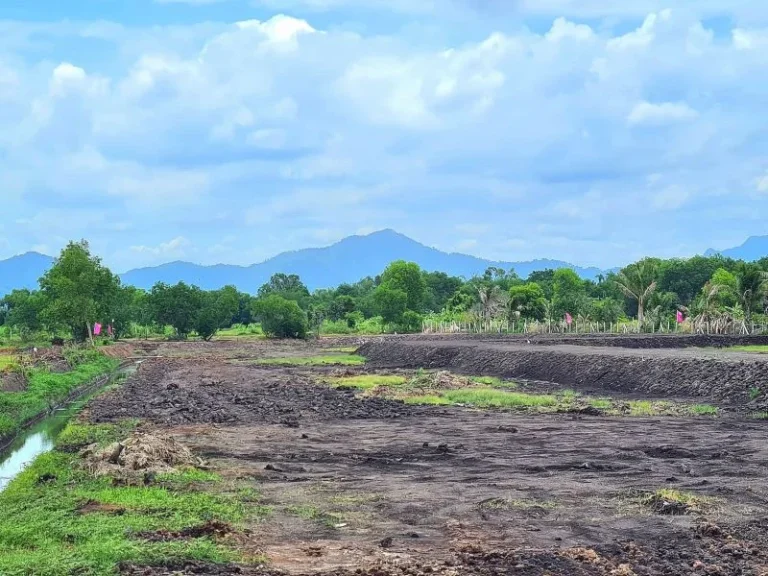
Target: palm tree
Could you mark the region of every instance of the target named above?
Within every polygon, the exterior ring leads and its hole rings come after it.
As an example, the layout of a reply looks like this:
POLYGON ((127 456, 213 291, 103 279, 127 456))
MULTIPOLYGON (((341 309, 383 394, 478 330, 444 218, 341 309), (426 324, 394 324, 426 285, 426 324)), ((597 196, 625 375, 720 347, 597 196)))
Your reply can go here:
POLYGON ((747 326, 751 326, 752 310, 759 305, 768 292, 768 274, 753 264, 748 264, 740 261, 735 273, 737 284, 737 297, 744 313, 745 319, 747 326))
POLYGON ((630 265, 616 275, 614 281, 622 292, 628 297, 636 301, 638 305, 638 325, 642 326, 644 319, 644 312, 646 304, 651 296, 655 291, 657 287, 657 283, 656 279, 658 268, 657 263, 649 259, 644 259, 635 264, 630 265))
POLYGON ((499 313, 505 310, 509 299, 507 294, 497 286, 491 285, 483 285, 478 288, 481 314, 485 320, 489 320, 499 315, 499 313))

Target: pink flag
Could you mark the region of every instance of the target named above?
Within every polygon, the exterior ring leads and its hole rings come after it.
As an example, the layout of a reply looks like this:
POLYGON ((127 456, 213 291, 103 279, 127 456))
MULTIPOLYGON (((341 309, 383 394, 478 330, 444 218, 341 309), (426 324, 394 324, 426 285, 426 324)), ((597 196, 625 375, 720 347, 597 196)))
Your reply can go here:
POLYGON ((684 317, 682 312, 678 310, 676 316, 677 323, 679 323, 679 324, 684 322, 684 317))
POLYGON ((98 336, 99 335, 101 334, 102 326, 100 323, 95 323, 93 333, 98 336))
POLYGON ((568 313, 565 314, 566 323, 569 325, 571 325, 573 321, 572 316, 568 313))

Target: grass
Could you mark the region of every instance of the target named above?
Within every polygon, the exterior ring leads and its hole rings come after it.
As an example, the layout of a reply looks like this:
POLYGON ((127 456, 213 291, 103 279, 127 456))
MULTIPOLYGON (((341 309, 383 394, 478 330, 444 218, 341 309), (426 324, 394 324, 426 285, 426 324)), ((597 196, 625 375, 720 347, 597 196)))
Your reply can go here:
POLYGON ((88 424, 76 422, 69 422, 57 439, 57 449, 67 452, 74 452, 86 446, 93 444, 105 445, 126 438, 135 429, 139 422, 135 419, 127 419, 115 424, 88 424))
MULTIPOLYGON (((39 457, 0 494, 0 518, 14 520, 0 523, 0 573, 4 576, 67 576, 73 574, 96 576, 114 576, 119 564, 125 562, 147 564, 177 560, 198 560, 218 563, 251 560, 210 538, 188 539, 154 543, 142 539, 136 534, 161 530, 176 531, 215 520, 236 525, 269 513, 264 507, 250 504, 251 491, 246 499, 239 492, 229 491, 216 473, 189 468, 178 473, 158 475, 152 485, 114 486, 110 477, 94 478, 81 469, 77 456, 57 450, 39 457), (86 503, 94 512, 80 512, 86 503)), ((87 424, 73 424, 63 433, 70 445, 92 440, 104 445, 121 436, 130 423, 99 425, 90 431, 87 424)))
POLYGON ((286 509, 290 513, 306 520, 317 522, 329 527, 334 528, 343 522, 343 518, 338 514, 325 512, 314 506, 308 505, 301 505, 297 506, 292 506, 286 509))
POLYGON ((727 350, 743 352, 759 353, 764 354, 768 354, 768 345, 746 345, 744 346, 736 346, 727 348, 727 350))
POLYGON ((408 379, 402 376, 390 375, 380 375, 372 374, 370 375, 363 375, 335 378, 329 380, 334 387, 345 386, 351 387, 363 390, 370 390, 382 386, 399 386, 404 385, 408 379))
POLYGON ((506 388, 514 388, 518 385, 515 382, 511 381, 504 380, 498 377, 488 376, 472 376, 468 378, 472 381, 472 382, 489 387, 506 388))
POLYGON ((608 398, 600 398, 596 399, 593 399, 588 402, 593 407, 597 409, 604 410, 608 410, 612 408, 613 404, 612 400, 608 398))
POLYGON ((658 414, 659 410, 655 407, 653 402, 644 400, 637 400, 628 402, 630 409, 630 415, 635 416, 653 416, 658 414))
POLYGON ((408 396, 403 399, 406 404, 421 405, 451 405, 452 403, 444 397, 437 395, 414 395, 412 396, 408 396))
POLYGON ((356 366, 363 365, 366 361, 364 357, 351 354, 339 354, 335 355, 322 355, 306 357, 288 357, 266 358, 256 360, 256 364, 263 365, 300 366, 314 366, 333 365, 356 366))
POLYGON ((520 509, 525 510, 535 508, 553 509, 557 508, 557 503, 552 501, 544 501, 525 499, 520 500, 500 498, 494 498, 481 502, 479 505, 480 508, 486 510, 511 510, 520 509))
POLYGON ((119 363, 118 360, 106 357, 92 350, 84 359, 84 361, 68 373, 52 373, 43 369, 31 369, 27 389, 21 392, 0 392, 0 437, 15 434, 25 422, 47 411, 67 398, 74 390, 115 369, 119 363))
POLYGON ((504 391, 487 388, 471 388, 458 390, 446 390, 440 395, 414 396, 405 399, 407 403, 418 404, 438 404, 442 405, 451 404, 471 405, 480 408, 490 407, 497 408, 519 408, 550 407, 558 405, 558 399, 551 395, 536 395, 504 391))
POLYGON ((18 367, 18 355, 0 355, 0 371, 4 371, 18 367))
POLYGON ((750 418, 754 419, 763 420, 768 420, 768 412, 754 412, 750 414, 750 418))
POLYGON ((663 488, 645 495, 640 498, 640 503, 653 508, 662 513, 673 514, 684 514, 690 512, 700 512, 712 505, 714 499, 674 489, 663 488))
POLYGON ((717 407, 711 405, 703 404, 698 404, 690 407, 689 409, 690 413, 695 415, 702 416, 716 416, 719 411, 717 407))

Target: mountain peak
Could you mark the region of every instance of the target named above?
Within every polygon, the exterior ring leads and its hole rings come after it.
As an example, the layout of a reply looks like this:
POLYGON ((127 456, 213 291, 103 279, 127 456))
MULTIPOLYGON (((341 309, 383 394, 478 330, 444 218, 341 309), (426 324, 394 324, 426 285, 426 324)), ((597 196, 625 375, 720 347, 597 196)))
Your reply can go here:
POLYGON ((705 252, 704 256, 713 256, 719 254, 725 257, 736 259, 742 259, 746 261, 754 261, 762 258, 768 256, 768 236, 752 236, 748 238, 739 246, 723 250, 710 249, 705 252))

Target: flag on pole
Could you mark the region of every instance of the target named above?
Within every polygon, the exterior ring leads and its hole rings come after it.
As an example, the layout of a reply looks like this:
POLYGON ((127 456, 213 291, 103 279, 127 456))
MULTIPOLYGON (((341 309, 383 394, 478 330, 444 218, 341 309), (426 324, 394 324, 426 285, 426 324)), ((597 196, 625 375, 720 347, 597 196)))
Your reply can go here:
POLYGON ((678 310, 676 316, 676 320, 678 324, 680 324, 684 322, 684 317, 682 312, 678 310))
POLYGON ((568 313, 566 311, 565 318, 567 325, 571 325, 573 321, 572 316, 568 313))
POLYGON ((100 323, 95 323, 93 333, 97 336, 101 334, 102 326, 100 323))

